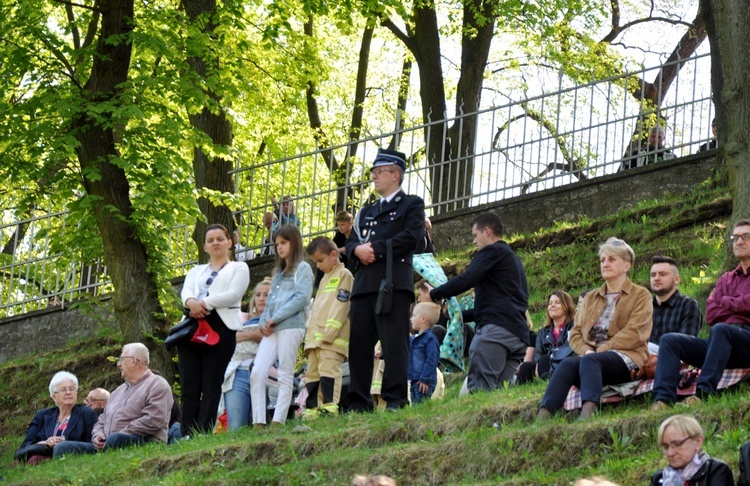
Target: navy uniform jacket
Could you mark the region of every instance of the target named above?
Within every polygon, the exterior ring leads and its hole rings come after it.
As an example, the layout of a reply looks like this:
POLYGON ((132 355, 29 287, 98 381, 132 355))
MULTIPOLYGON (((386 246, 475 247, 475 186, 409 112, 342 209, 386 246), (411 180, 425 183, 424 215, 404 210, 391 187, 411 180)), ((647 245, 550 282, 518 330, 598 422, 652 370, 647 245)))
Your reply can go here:
MULTIPOLYGON (((86 442, 91 442, 92 438, 92 430, 98 419, 96 412, 84 405, 75 405, 71 412, 66 429, 63 433, 64 437, 68 440, 86 442)), ((31 422, 27 430, 25 439, 21 447, 31 444, 46 440, 53 435, 59 411, 58 407, 55 406, 38 412, 31 422)))
POLYGON ((403 290, 414 294, 414 282, 412 264, 412 256, 419 240, 424 236, 424 202, 420 197, 406 194, 401 190, 380 210, 379 200, 361 209, 355 222, 363 239, 371 243, 377 259, 369 265, 362 265, 354 253, 354 249, 361 244, 357 232, 353 230, 346 243, 346 251, 350 269, 355 276, 352 292, 353 297, 365 294, 378 292, 382 281, 386 276, 386 240, 392 239, 393 265, 393 278, 394 290, 403 290))

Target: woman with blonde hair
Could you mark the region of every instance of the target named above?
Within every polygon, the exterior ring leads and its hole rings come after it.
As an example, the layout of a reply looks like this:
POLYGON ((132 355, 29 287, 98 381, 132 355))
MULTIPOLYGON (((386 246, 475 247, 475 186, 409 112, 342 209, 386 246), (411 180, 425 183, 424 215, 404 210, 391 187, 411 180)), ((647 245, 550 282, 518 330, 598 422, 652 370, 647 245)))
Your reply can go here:
POLYGON ((727 464, 720 460, 712 458, 702 449, 704 438, 701 426, 694 417, 687 415, 674 415, 663 421, 658 429, 658 443, 662 447, 668 466, 652 475, 650 486, 734 486, 733 473, 727 464))
POLYGON ((236 335, 237 346, 225 372, 222 388, 224 395, 224 402, 227 413, 227 425, 229 432, 249 424, 251 409, 250 374, 262 335, 259 328, 260 316, 265 309, 267 300, 271 287, 271 279, 267 277, 256 285, 247 314, 243 315, 244 322, 243 327, 236 335))
POLYGON ((634 250, 624 241, 611 236, 599 249, 600 272, 605 282, 603 286, 587 293, 569 336, 570 347, 578 356, 564 359, 551 377, 540 406, 537 420, 546 419, 562 407, 572 384, 580 388, 583 403, 580 418, 587 419, 593 415, 600 401, 603 385, 624 383, 630 380, 631 372, 643 365, 648 355, 647 346, 652 326, 652 299, 648 290, 631 282, 627 276, 635 260, 634 250))

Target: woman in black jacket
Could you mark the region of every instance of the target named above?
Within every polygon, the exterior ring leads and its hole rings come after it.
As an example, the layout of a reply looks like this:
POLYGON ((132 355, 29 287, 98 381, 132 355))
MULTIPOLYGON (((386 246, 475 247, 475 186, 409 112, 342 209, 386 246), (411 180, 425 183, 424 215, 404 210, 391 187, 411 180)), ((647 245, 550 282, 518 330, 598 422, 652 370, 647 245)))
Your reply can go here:
POLYGON ((677 486, 734 486, 734 480, 732 472, 728 465, 720 460, 709 457, 702 449, 704 438, 702 428, 694 417, 686 415, 673 415, 661 423, 658 433, 658 441, 668 462, 668 466, 652 475, 650 485, 677 486))
POLYGON ((532 380, 534 376, 544 379, 548 378, 550 374, 551 358, 553 351, 567 343, 569 331, 572 327, 575 314, 575 307, 571 295, 561 290, 555 290, 549 295, 545 326, 537 333, 533 361, 527 361, 521 364, 516 375, 516 384, 522 384, 532 380))
POLYGON ((25 440, 15 454, 17 460, 37 463, 43 460, 52 458, 54 448, 60 441, 67 440, 90 442, 92 438, 92 430, 98 419, 96 412, 84 405, 77 405, 78 381, 74 374, 64 371, 60 371, 54 375, 49 385, 49 393, 56 406, 39 411, 32 420, 26 432, 25 440))

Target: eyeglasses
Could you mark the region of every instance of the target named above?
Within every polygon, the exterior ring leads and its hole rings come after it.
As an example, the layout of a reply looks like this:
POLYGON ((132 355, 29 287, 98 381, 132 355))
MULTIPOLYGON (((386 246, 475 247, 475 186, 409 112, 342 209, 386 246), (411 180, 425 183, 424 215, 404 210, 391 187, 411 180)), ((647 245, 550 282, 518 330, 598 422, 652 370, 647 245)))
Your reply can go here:
POLYGON ((86 397, 86 400, 85 398, 84 403, 97 402, 101 402, 106 400, 102 398, 98 398, 86 397))
POLYGON ((206 282, 206 286, 210 286, 218 275, 218 271, 212 271, 210 276, 207 280, 206 282))
POLYGON ((60 388, 54 393, 59 393, 63 394, 68 393, 75 393, 77 392, 77 388, 73 387, 69 387, 65 388, 60 388))
POLYGON ((120 356, 117 360, 118 364, 119 363, 126 359, 130 358, 134 359, 135 363, 136 362, 140 361, 135 357, 133 356, 120 356))
POLYGON ((384 172, 386 172, 391 173, 395 171, 391 169, 378 168, 376 168, 371 170, 371 176, 374 177, 378 177, 384 172))
POLYGON ((748 243, 750 243, 750 233, 747 233, 743 234, 734 234, 729 236, 729 238, 730 242, 734 242, 735 243, 740 241, 744 241, 748 243))
POLYGON ((666 452, 671 449, 672 449, 676 450, 681 448, 689 439, 693 439, 689 436, 679 441, 675 441, 668 444, 661 444, 662 449, 666 452))

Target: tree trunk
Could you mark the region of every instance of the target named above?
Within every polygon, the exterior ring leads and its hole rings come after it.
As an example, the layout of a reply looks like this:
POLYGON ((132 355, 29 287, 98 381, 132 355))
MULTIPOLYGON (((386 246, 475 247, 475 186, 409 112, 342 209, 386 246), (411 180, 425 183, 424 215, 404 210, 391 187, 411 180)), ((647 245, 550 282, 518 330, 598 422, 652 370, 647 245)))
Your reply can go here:
MULTIPOLYGON (((495 25, 491 14, 492 2, 483 2, 479 0, 474 0, 464 5, 461 65, 461 74, 457 85, 456 116, 475 112, 479 109, 485 69, 486 67, 495 25)), ((477 116, 473 115, 457 119, 450 128, 448 133, 454 149, 451 155, 451 161, 447 168, 451 176, 443 181, 453 185, 443 189, 442 192, 452 194, 452 198, 461 198, 449 207, 451 211, 468 207, 468 198, 472 193, 472 185, 477 125, 477 116)))
POLYGON ((173 376, 171 360, 162 345, 156 345, 150 337, 155 334, 165 335, 167 323, 156 316, 164 315, 158 299, 156 282, 148 270, 148 257, 137 231, 137 225, 132 219, 133 208, 129 198, 130 188, 124 170, 114 162, 119 156, 114 139, 113 127, 120 122, 113 114, 119 104, 120 86, 127 81, 132 45, 129 38, 134 24, 133 0, 100 0, 99 5, 102 23, 90 76, 82 92, 86 107, 90 107, 90 111, 82 111, 74 115, 71 128, 79 144, 77 155, 81 170, 84 175, 83 184, 88 194, 100 202, 93 206, 97 225, 101 234, 109 272, 114 286, 113 308, 126 342, 144 342, 152 351, 152 366, 171 380, 173 376))
POLYGON ((451 177, 449 168, 441 165, 451 153, 445 118, 447 109, 441 61, 440 38, 436 12, 434 6, 417 1, 414 14, 414 29, 413 42, 407 45, 411 50, 419 68, 420 97, 422 102, 423 122, 429 124, 425 130, 425 139, 427 155, 427 163, 430 171, 432 203, 436 214, 446 211, 449 206, 448 202, 453 198, 452 185, 449 180, 446 185, 442 179, 451 177))
MULTIPOLYGON (((208 136, 215 147, 232 147, 232 126, 224 111, 220 94, 208 89, 202 88, 205 96, 216 107, 212 110, 202 102, 203 108, 200 113, 189 115, 191 125, 208 136)), ((207 188, 224 193, 234 193, 234 182, 229 172, 234 168, 232 160, 222 156, 211 158, 198 147, 194 147, 193 164, 197 189, 207 188)), ((236 227, 231 210, 223 204, 217 206, 205 197, 199 197, 198 204, 205 221, 198 219, 194 230, 193 238, 198 248, 199 260, 203 262, 207 261, 207 255, 202 251, 205 229, 208 224, 222 224, 232 233, 236 227)), ((202 29, 205 38, 196 40, 201 43, 209 43, 208 39, 214 37, 216 8, 216 0, 184 0, 182 3, 191 23, 208 15, 208 19, 202 29)), ((206 57, 188 56, 188 62, 194 74, 200 81, 205 79, 209 70, 218 71, 219 58, 211 55, 211 49, 205 49, 209 53, 206 57)), ((208 82, 200 84, 205 87, 208 82)))
MULTIPOLYGON (((750 94, 745 87, 750 69, 750 39, 747 35, 750 24, 750 12, 746 0, 701 0, 701 11, 704 17, 711 47, 713 97, 716 108, 716 117, 718 129, 718 161, 722 171, 726 173, 733 202, 733 210, 728 230, 732 231, 732 225, 736 220, 750 217, 750 138, 750 94)), ((737 265, 729 243, 727 247, 726 269, 730 269, 737 265)))
MULTIPOLYGON (((333 151, 323 151, 321 154, 337 186, 336 201, 332 209, 334 214, 341 210, 352 211, 352 193, 349 187, 350 161, 356 154, 361 133, 368 70, 370 49, 374 32, 374 25, 367 24, 363 32, 360 48, 352 118, 349 130, 349 145, 347 157, 343 164, 339 164, 333 151)), ((325 149, 331 147, 331 142, 323 129, 316 97, 316 87, 312 80, 307 81, 306 98, 308 117, 318 149, 325 149)), ((304 32, 312 41, 314 32, 313 16, 310 16, 304 26, 304 32)))

